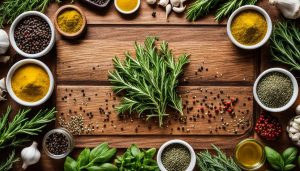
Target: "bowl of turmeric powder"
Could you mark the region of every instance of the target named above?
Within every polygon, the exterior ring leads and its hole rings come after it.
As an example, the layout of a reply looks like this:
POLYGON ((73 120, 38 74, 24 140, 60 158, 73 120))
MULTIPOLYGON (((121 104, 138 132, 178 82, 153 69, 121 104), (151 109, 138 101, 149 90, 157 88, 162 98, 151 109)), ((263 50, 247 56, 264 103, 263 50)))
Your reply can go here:
POLYGON ((54 24, 58 32, 63 36, 70 39, 79 37, 85 30, 86 26, 86 18, 84 14, 80 8, 74 5, 66 5, 61 7, 56 11, 56 12, 54 16, 54 24))
POLYGON ((246 5, 239 8, 232 13, 228 20, 227 25, 227 33, 231 41, 237 46, 243 49, 251 50, 252 49, 256 49, 264 45, 269 39, 271 35, 272 29, 272 22, 269 15, 265 10, 260 7, 253 5, 246 5))
POLYGON ((47 65, 42 62, 38 60, 32 59, 24 59, 14 64, 10 69, 7 75, 6 80, 6 88, 8 93, 13 100, 20 104, 24 106, 32 107, 41 105, 48 100, 51 96, 53 92, 54 88, 54 79, 52 74, 50 70, 47 65))

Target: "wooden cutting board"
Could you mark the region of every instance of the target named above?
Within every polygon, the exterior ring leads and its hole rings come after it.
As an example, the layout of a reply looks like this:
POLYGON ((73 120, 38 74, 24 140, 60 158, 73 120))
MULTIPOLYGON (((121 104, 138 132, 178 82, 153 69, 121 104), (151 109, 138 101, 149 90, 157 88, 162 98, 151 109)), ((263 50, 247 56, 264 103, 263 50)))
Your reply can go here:
MULTIPOLYGON (((252 91, 252 85, 261 68, 260 56, 266 52, 260 50, 248 51, 239 49, 230 42, 226 33, 226 20, 220 24, 213 21, 213 16, 204 17, 198 21, 190 23, 185 20, 184 15, 172 14, 167 22, 163 8, 149 6, 142 0, 142 5, 137 14, 129 16, 120 15, 112 4, 104 11, 92 10, 83 4, 75 4, 82 8, 86 15, 88 23, 87 34, 76 40, 66 40, 57 35, 58 39, 56 43, 56 76, 57 80, 56 99, 56 105, 58 110, 56 126, 68 127, 76 136, 75 147, 93 147, 104 141, 108 142, 113 146, 120 148, 127 148, 130 144, 135 143, 142 147, 158 147, 167 140, 179 138, 188 141, 195 149, 209 148, 211 143, 218 145, 223 148, 232 149, 236 143, 242 139, 253 135, 253 122, 255 117, 256 107, 253 102, 252 91), (119 104, 120 100, 111 90, 111 85, 108 80, 108 71, 113 70, 112 59, 115 55, 124 60, 124 52, 134 53, 134 42, 142 43, 147 36, 159 36, 159 43, 163 40, 167 41, 175 56, 184 53, 190 54, 190 63, 185 68, 184 73, 180 79, 180 85, 177 90, 183 101, 185 118, 183 123, 179 118, 171 117, 167 119, 163 128, 158 127, 156 121, 147 122, 143 119, 139 119, 135 117, 121 119, 114 109, 119 104), (235 110, 233 115, 225 109, 221 114, 214 109, 224 108, 224 103, 236 98, 239 100, 231 107, 235 110), (156 12, 156 17, 152 17, 152 12, 156 12)), ((265 0, 258 4, 268 11, 272 17, 277 17, 278 13, 265 0)), ((47 14, 51 16, 57 9, 58 5, 51 5, 47 14)))

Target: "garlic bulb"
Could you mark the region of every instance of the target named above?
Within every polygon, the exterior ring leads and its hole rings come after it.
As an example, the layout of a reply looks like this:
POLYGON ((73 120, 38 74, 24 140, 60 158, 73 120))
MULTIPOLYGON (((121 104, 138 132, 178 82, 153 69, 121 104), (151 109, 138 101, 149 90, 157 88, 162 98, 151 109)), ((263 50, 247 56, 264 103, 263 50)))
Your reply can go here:
POLYGON ((296 114, 299 115, 300 115, 300 105, 298 105, 295 110, 296 114))
POLYGON ((31 146, 24 148, 21 152, 21 157, 23 161, 23 163, 22 168, 25 169, 30 165, 37 163, 40 160, 41 154, 37 148, 37 143, 34 141, 31 146))
POLYGON ((180 5, 181 1, 179 0, 170 0, 171 5, 174 7, 178 7, 180 5))
POLYGON ((156 0, 147 0, 147 3, 150 5, 152 5, 156 3, 156 0))
POLYGON ((5 54, 7 52, 9 45, 9 41, 7 33, 2 29, 0 29, 0 55, 5 54))
POLYGON ((284 17, 288 18, 289 19, 296 19, 300 17, 300 0, 269 0, 269 3, 273 5, 276 5, 280 10, 284 17))
POLYGON ((168 4, 166 7, 166 18, 167 20, 169 15, 171 12, 172 8, 171 4, 168 4))
POLYGON ((300 116, 295 116, 295 117, 291 119, 287 127, 287 130, 289 138, 297 145, 300 146, 300 116))
POLYGON ((5 84, 5 80, 3 77, 0 81, 0 101, 5 101, 6 99, 5 98, 5 94, 4 94, 6 89, 5 84))
POLYGON ((158 4, 159 5, 163 7, 165 7, 169 4, 169 0, 160 0, 158 4))

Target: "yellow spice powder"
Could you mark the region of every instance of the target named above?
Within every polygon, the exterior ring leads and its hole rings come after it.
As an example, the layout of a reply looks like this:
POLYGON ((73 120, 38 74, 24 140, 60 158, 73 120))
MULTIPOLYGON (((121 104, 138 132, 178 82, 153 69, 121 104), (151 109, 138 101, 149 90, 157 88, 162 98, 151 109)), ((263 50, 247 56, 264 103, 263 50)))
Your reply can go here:
POLYGON ((262 16, 259 12, 251 10, 246 10, 237 15, 233 20, 232 24, 231 25, 231 31, 234 38, 240 43, 244 45, 254 45, 260 42, 265 37, 267 30, 267 22, 264 16, 262 16))
POLYGON ((46 71, 42 68, 39 66, 35 64, 29 64, 22 66, 18 69, 17 69, 12 77, 11 82, 12 87, 13 91, 18 98, 27 102, 34 102, 38 101, 44 97, 47 93, 49 89, 50 84, 50 80, 48 75, 46 71))
POLYGON ((59 28, 64 32, 71 34, 78 32, 82 27, 84 23, 83 24, 83 19, 80 13, 76 10, 65 10, 58 16, 57 21, 59 28))
POLYGON ((135 9, 138 4, 138 0, 115 0, 117 1, 117 5, 121 10, 126 11, 131 11, 135 9))

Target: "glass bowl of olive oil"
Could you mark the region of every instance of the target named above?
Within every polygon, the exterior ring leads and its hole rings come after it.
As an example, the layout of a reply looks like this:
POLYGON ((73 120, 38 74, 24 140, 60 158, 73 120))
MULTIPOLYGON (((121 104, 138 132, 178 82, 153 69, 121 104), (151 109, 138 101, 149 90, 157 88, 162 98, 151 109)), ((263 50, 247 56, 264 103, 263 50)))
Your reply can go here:
POLYGON ((242 169, 250 171, 259 169, 260 168, 263 166, 266 160, 264 145, 258 141, 254 139, 245 139, 237 144, 234 151, 234 159, 235 161, 242 169))

